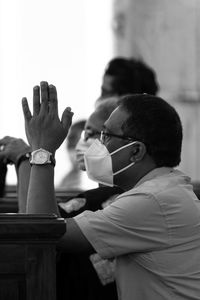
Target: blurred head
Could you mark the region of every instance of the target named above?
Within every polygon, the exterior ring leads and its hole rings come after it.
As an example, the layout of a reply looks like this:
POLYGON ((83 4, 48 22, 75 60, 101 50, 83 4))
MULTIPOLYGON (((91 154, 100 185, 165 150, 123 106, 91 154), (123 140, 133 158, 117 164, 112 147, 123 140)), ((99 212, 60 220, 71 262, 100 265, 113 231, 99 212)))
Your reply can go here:
POLYGON ((84 158, 84 154, 87 149, 88 149, 95 139, 99 139, 100 138, 100 134, 105 121, 109 118, 110 115, 118 105, 119 97, 115 96, 117 97, 112 97, 104 99, 96 108, 95 110, 90 116, 86 122, 83 136, 82 136, 77 144, 76 149, 76 156, 80 169, 85 170, 84 158))
POLYGON ((101 90, 101 97, 108 97, 114 95, 120 95, 145 93, 153 95, 157 94, 159 88, 154 70, 149 66, 143 62, 132 58, 117 57, 111 60, 108 64, 105 70, 101 90))

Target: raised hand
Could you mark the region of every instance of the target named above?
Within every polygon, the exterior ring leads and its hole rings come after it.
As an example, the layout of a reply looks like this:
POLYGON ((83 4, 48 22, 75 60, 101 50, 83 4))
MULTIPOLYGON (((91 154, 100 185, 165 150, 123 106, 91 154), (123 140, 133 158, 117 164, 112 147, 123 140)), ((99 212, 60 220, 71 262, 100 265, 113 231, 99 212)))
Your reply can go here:
POLYGON ((27 138, 31 147, 33 151, 37 149, 42 148, 49 151, 53 154, 58 149, 66 137, 70 128, 73 114, 70 107, 67 107, 64 111, 60 121, 58 114, 58 107, 57 94, 56 87, 45 82, 41 82, 40 86, 35 86, 33 90, 33 115, 31 114, 28 103, 26 98, 22 98, 22 105, 25 121, 25 127, 27 138))

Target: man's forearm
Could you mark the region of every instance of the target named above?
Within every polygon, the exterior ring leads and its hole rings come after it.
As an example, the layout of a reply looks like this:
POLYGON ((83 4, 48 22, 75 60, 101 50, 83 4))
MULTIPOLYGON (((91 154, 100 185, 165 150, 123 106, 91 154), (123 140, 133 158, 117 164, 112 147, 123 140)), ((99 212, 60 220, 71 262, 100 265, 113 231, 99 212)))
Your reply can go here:
POLYGON ((31 168, 29 161, 30 160, 24 160, 26 161, 22 161, 17 171, 18 181, 18 201, 19 213, 24 213, 26 212, 27 200, 28 191, 30 174, 31 168))
POLYGON ((54 172, 53 161, 50 162, 53 164, 48 164, 50 155, 51 160, 56 151, 63 142, 67 135, 72 121, 73 114, 70 107, 67 107, 64 111, 60 120, 58 113, 58 104, 56 87, 43 81, 39 86, 35 86, 33 90, 33 113, 30 111, 28 102, 26 98, 22 98, 22 105, 25 121, 25 128, 28 141, 33 152, 31 160, 32 164, 29 184, 27 204, 27 213, 35 214, 40 213, 45 213, 50 214, 54 213, 58 215, 58 210, 55 198, 54 185, 54 172))
POLYGON ((54 184, 54 169, 53 165, 33 165, 31 168, 30 180, 29 185, 27 204, 27 208, 26 212, 30 214, 34 214, 43 213, 51 214, 53 213, 59 215, 59 214, 55 197, 54 184))

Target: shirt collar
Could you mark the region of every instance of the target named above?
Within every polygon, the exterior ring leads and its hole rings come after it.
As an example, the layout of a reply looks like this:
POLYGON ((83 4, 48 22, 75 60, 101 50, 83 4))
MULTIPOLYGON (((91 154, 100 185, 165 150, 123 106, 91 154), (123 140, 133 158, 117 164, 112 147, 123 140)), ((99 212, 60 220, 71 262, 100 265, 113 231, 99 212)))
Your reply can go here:
POLYGON ((159 168, 156 168, 151 171, 148 173, 138 181, 134 188, 138 187, 140 185, 146 181, 151 180, 154 178, 157 178, 155 177, 160 176, 168 174, 174 171, 174 169, 170 167, 163 167, 159 168))

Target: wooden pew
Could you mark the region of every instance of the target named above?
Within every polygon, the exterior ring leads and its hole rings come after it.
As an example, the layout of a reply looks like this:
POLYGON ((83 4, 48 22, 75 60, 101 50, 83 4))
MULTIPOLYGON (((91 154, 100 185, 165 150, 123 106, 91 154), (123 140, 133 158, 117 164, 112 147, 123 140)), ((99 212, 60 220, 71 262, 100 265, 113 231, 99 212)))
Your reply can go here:
POLYGON ((14 214, 0 214, 0 299, 5 300, 56 300, 56 243, 65 232, 66 226, 64 219, 51 215, 36 215, 14 214))
MULTIPOLYGON (((16 186, 7 186, 6 188, 4 197, 0 198, 0 213, 16 213, 18 212, 18 208, 17 193, 16 186)), ((56 189, 55 194, 56 192, 56 198, 58 202, 65 202, 74 197, 82 191, 74 190, 69 191, 71 190, 56 189)))

